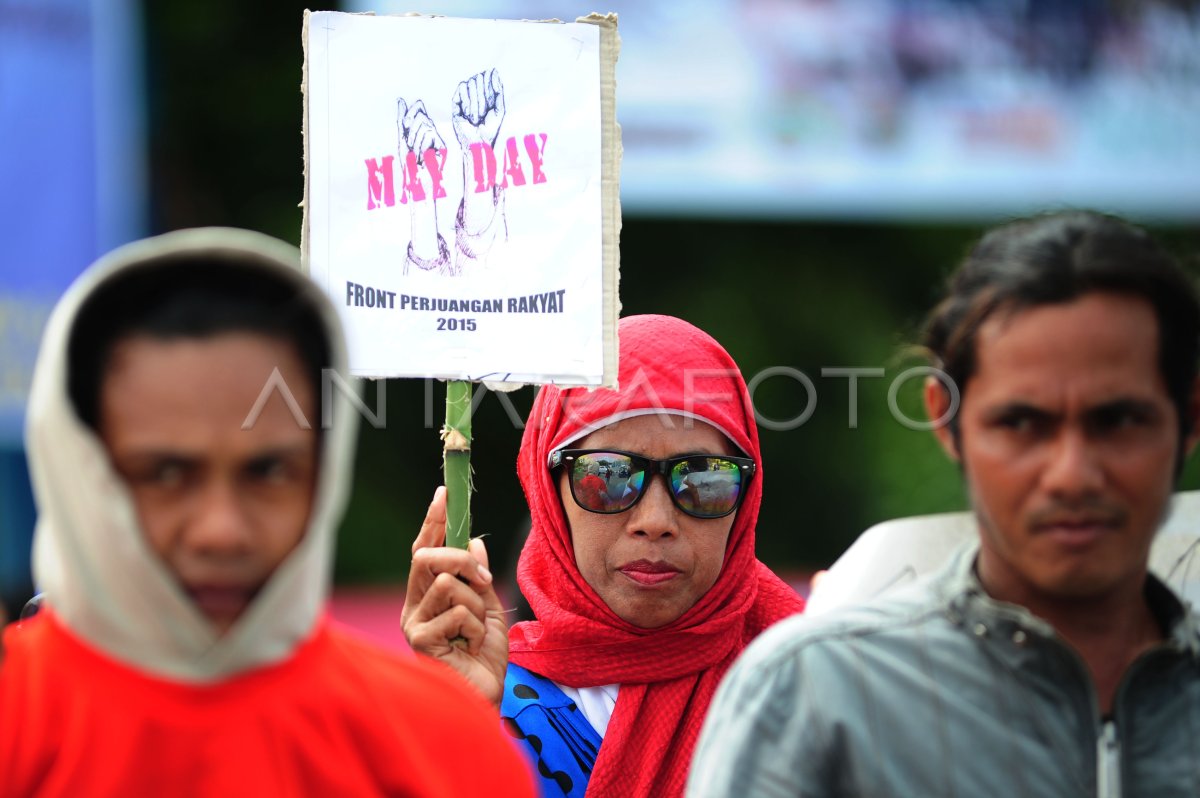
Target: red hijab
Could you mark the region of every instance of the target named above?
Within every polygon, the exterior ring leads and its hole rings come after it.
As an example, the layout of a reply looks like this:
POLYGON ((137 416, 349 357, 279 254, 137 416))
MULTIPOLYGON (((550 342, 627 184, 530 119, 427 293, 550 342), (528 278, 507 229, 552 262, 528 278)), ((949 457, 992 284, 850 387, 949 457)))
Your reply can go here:
POLYGON ((747 387, 733 359, 711 336, 678 318, 644 314, 620 320, 620 390, 544 387, 536 398, 522 442, 517 466, 531 512, 532 527, 518 564, 518 584, 539 620, 514 625, 510 633, 510 660, 561 684, 584 687, 618 683, 622 686, 587 789, 590 796, 682 796, 692 752, 706 712, 721 677, 744 647, 769 624, 803 609, 803 599, 754 557, 754 534, 761 500, 763 475, 757 430, 747 387), (610 423, 641 411, 691 416, 713 425, 759 464, 733 523, 722 570, 715 584, 698 603, 671 624, 655 629, 639 628, 619 618, 584 580, 575 562, 572 544, 557 486, 547 465, 550 452, 610 423))

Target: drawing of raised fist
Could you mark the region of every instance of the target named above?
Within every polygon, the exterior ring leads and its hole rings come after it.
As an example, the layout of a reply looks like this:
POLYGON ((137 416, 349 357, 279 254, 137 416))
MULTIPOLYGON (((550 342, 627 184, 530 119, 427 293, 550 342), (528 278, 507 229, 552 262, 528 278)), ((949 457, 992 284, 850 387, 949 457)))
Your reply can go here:
POLYGON ((422 101, 417 99, 410 107, 403 98, 398 98, 397 106, 398 153, 404 169, 405 190, 410 191, 411 199, 408 203, 412 228, 404 270, 407 274, 409 262, 426 271, 435 270, 446 272, 450 267, 450 257, 448 245, 438 229, 436 200, 446 194, 442 185, 446 151, 445 142, 437 130, 422 101))
POLYGON ((496 159, 495 150, 506 111, 504 87, 495 68, 480 72, 461 82, 454 92, 451 107, 452 124, 460 144, 463 174, 463 195, 456 218, 456 254, 452 273, 461 273, 486 265, 488 253, 497 237, 507 238, 503 187, 495 183, 496 159))
POLYGON ((421 156, 429 149, 440 150, 445 148, 445 143, 425 108, 423 101, 418 100, 408 107, 404 99, 400 97, 397 101, 397 127, 400 141, 406 145, 407 150, 421 156))
POLYGON ((505 113, 503 85, 495 68, 476 74, 459 84, 452 99, 452 122, 458 139, 465 152, 473 142, 482 142, 494 148, 505 113))

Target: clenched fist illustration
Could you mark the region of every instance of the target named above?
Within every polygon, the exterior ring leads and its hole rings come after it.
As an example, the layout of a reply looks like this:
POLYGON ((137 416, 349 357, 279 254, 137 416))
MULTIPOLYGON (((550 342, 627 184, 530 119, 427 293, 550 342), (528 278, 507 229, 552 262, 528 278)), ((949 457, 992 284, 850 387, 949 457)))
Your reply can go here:
POLYGON ((452 99, 452 122, 458 139, 465 153, 472 143, 485 143, 494 149, 505 114, 505 105, 503 85, 495 68, 476 74, 459 84, 452 99))

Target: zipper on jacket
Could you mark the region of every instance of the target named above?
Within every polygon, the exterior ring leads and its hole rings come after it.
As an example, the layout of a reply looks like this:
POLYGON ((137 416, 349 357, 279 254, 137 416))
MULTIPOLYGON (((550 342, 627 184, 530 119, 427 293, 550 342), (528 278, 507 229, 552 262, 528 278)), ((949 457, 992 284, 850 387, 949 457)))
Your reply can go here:
POLYGON ((1121 777, 1120 742, 1116 725, 1114 720, 1108 719, 1103 722, 1097 742, 1097 798, 1121 798, 1121 777))

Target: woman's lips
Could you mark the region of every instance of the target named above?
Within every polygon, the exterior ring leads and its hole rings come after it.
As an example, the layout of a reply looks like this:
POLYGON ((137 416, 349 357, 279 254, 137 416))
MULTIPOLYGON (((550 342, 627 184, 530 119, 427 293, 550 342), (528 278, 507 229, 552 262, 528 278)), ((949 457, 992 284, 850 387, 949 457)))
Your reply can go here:
POLYGON ((681 571, 671 564, 664 562, 654 562, 646 560, 639 560, 622 565, 619 570, 631 580, 643 586, 654 586, 669 581, 679 575, 681 571))

